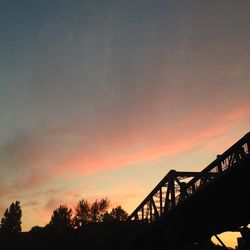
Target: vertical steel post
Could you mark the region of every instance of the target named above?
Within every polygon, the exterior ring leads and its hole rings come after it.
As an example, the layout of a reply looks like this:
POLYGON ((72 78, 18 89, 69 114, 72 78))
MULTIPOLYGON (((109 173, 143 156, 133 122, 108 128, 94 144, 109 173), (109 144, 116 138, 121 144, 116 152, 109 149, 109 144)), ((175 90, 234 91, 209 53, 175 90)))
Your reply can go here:
POLYGON ((171 201, 171 208, 175 207, 175 187, 174 183, 175 179, 174 181, 175 178, 174 173, 175 175, 174 171, 175 172, 173 169, 170 177, 170 185, 171 201))
POLYGON ((152 211, 152 203, 150 199, 149 203, 150 207, 150 222, 151 224, 153 220, 152 216, 153 218, 152 211))
POLYGON ((162 202, 162 187, 160 187, 160 217, 163 213, 163 209, 162 202))

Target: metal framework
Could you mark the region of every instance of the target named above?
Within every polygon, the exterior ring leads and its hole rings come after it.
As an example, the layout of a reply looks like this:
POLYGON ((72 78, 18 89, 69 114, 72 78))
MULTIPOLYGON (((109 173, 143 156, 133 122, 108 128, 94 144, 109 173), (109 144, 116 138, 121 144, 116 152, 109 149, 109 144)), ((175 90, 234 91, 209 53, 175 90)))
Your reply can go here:
POLYGON ((140 204, 129 217, 128 220, 144 220, 150 222, 150 223, 167 214, 177 206, 183 202, 186 201, 201 189, 206 187, 207 185, 211 185, 215 179, 222 175, 231 168, 237 167, 238 164, 245 159, 250 157, 250 131, 221 155, 218 155, 216 159, 200 172, 181 172, 173 170, 170 171, 140 204))
POLYGON ((174 207, 175 207, 178 202, 182 197, 183 192, 183 188, 185 184, 184 180, 189 179, 197 175, 197 172, 178 172, 172 169, 160 182, 152 191, 142 202, 129 217, 128 219, 141 220, 145 220, 151 222, 155 220, 161 216, 165 213, 169 211, 174 207))

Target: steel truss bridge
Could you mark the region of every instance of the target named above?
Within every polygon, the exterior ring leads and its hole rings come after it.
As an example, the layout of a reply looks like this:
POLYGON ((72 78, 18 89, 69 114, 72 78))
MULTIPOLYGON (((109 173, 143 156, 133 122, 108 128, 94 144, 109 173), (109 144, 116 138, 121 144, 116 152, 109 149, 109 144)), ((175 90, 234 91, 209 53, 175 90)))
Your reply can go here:
POLYGON ((240 227, 250 224, 250 131, 222 154, 218 155, 216 159, 200 172, 183 172, 171 170, 148 195, 134 211, 127 220, 144 221, 148 222, 152 225, 148 231, 150 236, 150 231, 162 236, 170 242, 180 243, 196 242, 203 238, 210 237, 219 233, 227 231, 237 231, 240 227))

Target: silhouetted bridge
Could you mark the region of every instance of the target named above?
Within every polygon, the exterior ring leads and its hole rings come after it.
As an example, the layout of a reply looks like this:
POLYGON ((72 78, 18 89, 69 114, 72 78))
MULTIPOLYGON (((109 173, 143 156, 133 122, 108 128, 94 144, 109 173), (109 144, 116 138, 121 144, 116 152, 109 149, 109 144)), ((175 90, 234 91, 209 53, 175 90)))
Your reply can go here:
POLYGON ((200 172, 182 172, 171 170, 150 193, 141 203, 128 218, 129 220, 144 221, 151 223, 151 232, 155 233, 157 239, 157 234, 161 234, 169 242, 181 242, 182 244, 199 241, 200 239, 207 238, 225 231, 233 231, 250 223, 250 143, 250 133, 248 133, 222 154, 217 156, 215 160, 200 172))

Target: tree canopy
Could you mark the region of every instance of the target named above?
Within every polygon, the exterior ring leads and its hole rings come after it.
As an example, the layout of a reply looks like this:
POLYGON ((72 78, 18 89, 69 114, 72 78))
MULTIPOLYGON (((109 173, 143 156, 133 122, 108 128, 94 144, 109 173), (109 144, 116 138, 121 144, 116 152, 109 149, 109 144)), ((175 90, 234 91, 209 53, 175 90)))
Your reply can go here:
POLYGON ((67 207, 66 205, 61 205, 55 210, 54 210, 50 221, 48 227, 54 230, 60 231, 64 231, 72 228, 72 210, 67 207))
POLYGON ((90 222, 90 205, 87 200, 83 199, 81 201, 80 199, 75 208, 75 215, 73 221, 74 221, 74 225, 76 228, 80 228, 84 226, 90 222))
POLYGON ((103 216, 103 221, 124 221, 128 218, 128 214, 127 213, 121 206, 116 206, 118 207, 113 208, 110 213, 106 212, 103 216))
POLYGON ((104 198, 100 200, 101 201, 96 200, 91 204, 86 200, 83 199, 78 202, 75 209, 74 224, 75 228, 80 228, 89 223, 100 222, 102 221, 103 215, 107 210, 110 204, 110 202, 108 198, 104 198))
POLYGON ((10 209, 6 209, 4 216, 1 220, 1 231, 11 233, 16 233, 21 232, 21 227, 22 221, 21 223, 22 212, 19 201, 15 201, 17 202, 11 204, 9 208, 10 209))

